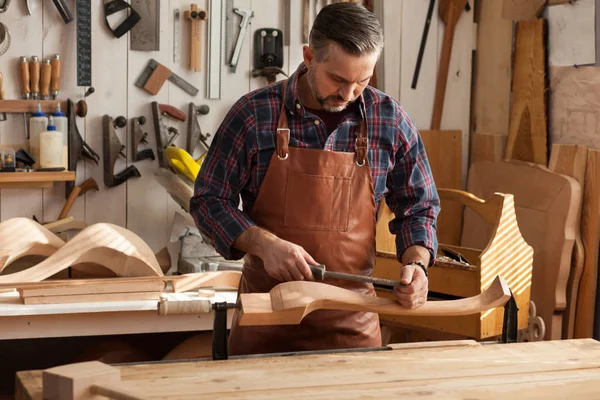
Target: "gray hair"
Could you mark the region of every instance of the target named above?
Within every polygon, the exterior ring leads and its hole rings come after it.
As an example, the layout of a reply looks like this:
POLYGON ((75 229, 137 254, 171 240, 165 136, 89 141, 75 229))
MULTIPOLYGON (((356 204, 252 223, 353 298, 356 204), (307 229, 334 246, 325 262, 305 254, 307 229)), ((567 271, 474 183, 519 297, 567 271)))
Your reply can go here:
POLYGON ((375 52, 380 53, 383 47, 384 38, 382 29, 378 20, 375 15, 361 4, 348 2, 330 4, 322 9, 317 16, 310 33, 309 42, 310 47, 315 50, 317 60, 321 62, 325 55, 329 43, 334 42, 341 46, 344 51, 351 55, 358 56, 375 52))

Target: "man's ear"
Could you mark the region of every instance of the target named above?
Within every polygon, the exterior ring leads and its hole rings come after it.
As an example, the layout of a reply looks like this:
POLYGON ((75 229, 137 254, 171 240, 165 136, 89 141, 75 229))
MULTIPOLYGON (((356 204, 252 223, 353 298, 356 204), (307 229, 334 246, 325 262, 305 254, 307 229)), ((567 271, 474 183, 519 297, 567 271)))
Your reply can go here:
POLYGON ((303 45, 303 55, 304 63, 309 70, 312 66, 315 58, 315 51, 309 46, 305 45, 304 47, 303 45))

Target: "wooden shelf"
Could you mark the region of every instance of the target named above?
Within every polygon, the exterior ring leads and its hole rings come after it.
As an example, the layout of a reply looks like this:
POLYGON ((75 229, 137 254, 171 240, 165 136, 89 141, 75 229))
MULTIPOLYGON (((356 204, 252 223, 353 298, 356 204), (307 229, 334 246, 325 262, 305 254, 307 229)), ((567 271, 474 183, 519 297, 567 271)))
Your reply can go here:
POLYGON ((75 181, 75 172, 71 171, 51 172, 37 172, 0 172, 0 189, 17 188, 49 188, 53 186, 54 182, 61 181, 75 181))

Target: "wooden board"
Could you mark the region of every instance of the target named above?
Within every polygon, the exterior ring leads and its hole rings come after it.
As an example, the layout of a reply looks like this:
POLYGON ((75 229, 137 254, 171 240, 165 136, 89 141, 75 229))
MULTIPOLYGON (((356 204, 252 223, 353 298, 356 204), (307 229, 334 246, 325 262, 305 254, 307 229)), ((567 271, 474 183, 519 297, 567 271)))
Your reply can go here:
MULTIPOLYGON (((131 392, 148 399, 168 398, 173 400, 186 399, 318 399, 389 399, 394 398, 428 400, 446 399, 450 400, 469 399, 504 400, 509 399, 562 400, 567 398, 592 399, 600 397, 598 358, 600 357, 600 343, 592 340, 575 340, 491 345, 481 345, 459 342, 390 346, 389 350, 302 355, 283 357, 264 357, 230 360, 163 363, 118 366, 121 372, 122 384, 131 392)), ((16 400, 42 400, 42 371, 21 371, 17 373, 16 400)))
POLYGON ((173 282, 173 292, 183 292, 203 287, 227 287, 238 288, 241 276, 241 271, 218 271, 216 272, 208 272, 194 273, 183 275, 181 279, 173 282))
POLYGON ((100 302, 114 302, 129 301, 152 300, 159 300, 161 292, 159 291, 140 291, 142 292, 119 293, 86 294, 60 295, 53 296, 51 295, 22 297, 23 304, 29 305, 38 304, 60 304, 77 303, 100 302))
POLYGON ((505 158, 532 162, 546 166, 548 161, 547 148, 546 107, 546 87, 545 83, 546 71, 546 57, 544 37, 546 28, 545 19, 537 19, 533 21, 526 21, 518 22, 516 26, 516 32, 514 62, 514 72, 512 86, 512 102, 510 123, 507 141, 505 158))
MULTIPOLYGON (((532 163, 502 161, 498 163, 480 162, 473 165, 469 173, 468 191, 481 198, 487 198, 495 192, 510 193, 514 195, 518 226, 525 240, 534 250, 534 254, 531 298, 536 304, 538 313, 544 320, 546 327, 546 339, 561 339, 562 315, 566 306, 566 291, 575 236, 577 209, 581 196, 579 185, 575 179, 554 173, 546 168, 532 163)), ((489 227, 470 210, 465 210, 465 219, 462 242, 463 246, 477 248, 486 245, 490 237, 489 227)), ((521 256, 517 252, 514 257, 521 256)))
POLYGON ((598 244, 600 240, 600 150, 590 149, 588 155, 583 195, 581 221, 581 235, 585 251, 585 258, 578 296, 574 336, 576 338, 585 338, 592 337, 593 333, 596 304, 598 268, 598 244))
POLYGON ((494 161, 492 162, 500 161, 504 158, 506 141, 506 135, 503 134, 487 133, 478 132, 473 134, 471 142, 470 165, 479 161, 494 161))
MULTIPOLYGON (((423 141, 431 168, 435 183, 437 188, 454 189, 462 189, 462 131, 436 130, 421 130, 420 134, 423 141)), ((460 204, 453 202, 449 202, 444 205, 439 215, 438 220, 437 238, 439 242, 447 244, 456 245, 460 244, 462 225, 463 208, 460 204)))
POLYGON ((67 281, 66 283, 55 283, 49 287, 42 285, 34 285, 17 288, 22 298, 31 297, 56 296, 100 294, 121 293, 150 292, 162 292, 165 288, 165 281, 156 279, 150 280, 133 280, 114 278, 110 279, 81 280, 75 285, 67 281))
POLYGON ((477 27, 477 48, 475 54, 474 90, 473 95, 474 122, 473 133, 486 132, 504 135, 508 134, 510 114, 510 105, 512 45, 512 21, 502 18, 503 1, 493 0, 480 0, 477 4, 479 15, 477 27))
POLYGON ((96 263, 111 270, 119 275, 132 276, 163 275, 153 252, 143 240, 128 230, 113 224, 97 223, 83 230, 79 234, 42 262, 26 270, 7 275, 0 276, 0 283, 38 281, 45 279, 73 265, 85 263, 96 263))
MULTIPOLYGON (((572 257, 571 268, 567 285, 567 305, 563 321, 563 331, 562 338, 569 339, 573 338, 574 327, 579 286, 584 264, 585 251, 581 237, 580 223, 582 203, 578 204, 575 229, 575 243, 572 257)), ((580 185, 580 190, 585 193, 584 181, 588 155, 588 150, 586 146, 553 144, 552 147, 549 165, 549 169, 557 173, 566 175, 575 179, 580 185)))
POLYGON ((401 306, 396 299, 385 299, 360 293, 326 284, 316 282, 298 281, 286 282, 278 285, 268 293, 262 293, 240 294, 242 310, 240 324, 244 326, 261 325, 282 325, 299 324, 305 316, 314 311, 322 309, 374 312, 389 315, 430 316, 457 316, 475 314, 502 306, 510 299, 510 290, 502 277, 498 276, 486 291, 478 295, 463 299, 443 301, 430 301, 415 309, 408 309, 401 306))

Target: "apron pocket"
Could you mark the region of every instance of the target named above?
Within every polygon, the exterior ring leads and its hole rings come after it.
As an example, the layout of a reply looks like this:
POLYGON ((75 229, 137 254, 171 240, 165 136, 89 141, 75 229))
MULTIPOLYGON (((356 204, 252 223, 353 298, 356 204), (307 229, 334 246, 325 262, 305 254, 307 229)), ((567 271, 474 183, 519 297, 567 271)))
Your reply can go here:
POLYGON ((351 177, 344 177, 324 176, 290 172, 288 175, 285 202, 284 226, 290 228, 338 231, 347 231, 349 221, 351 177))

